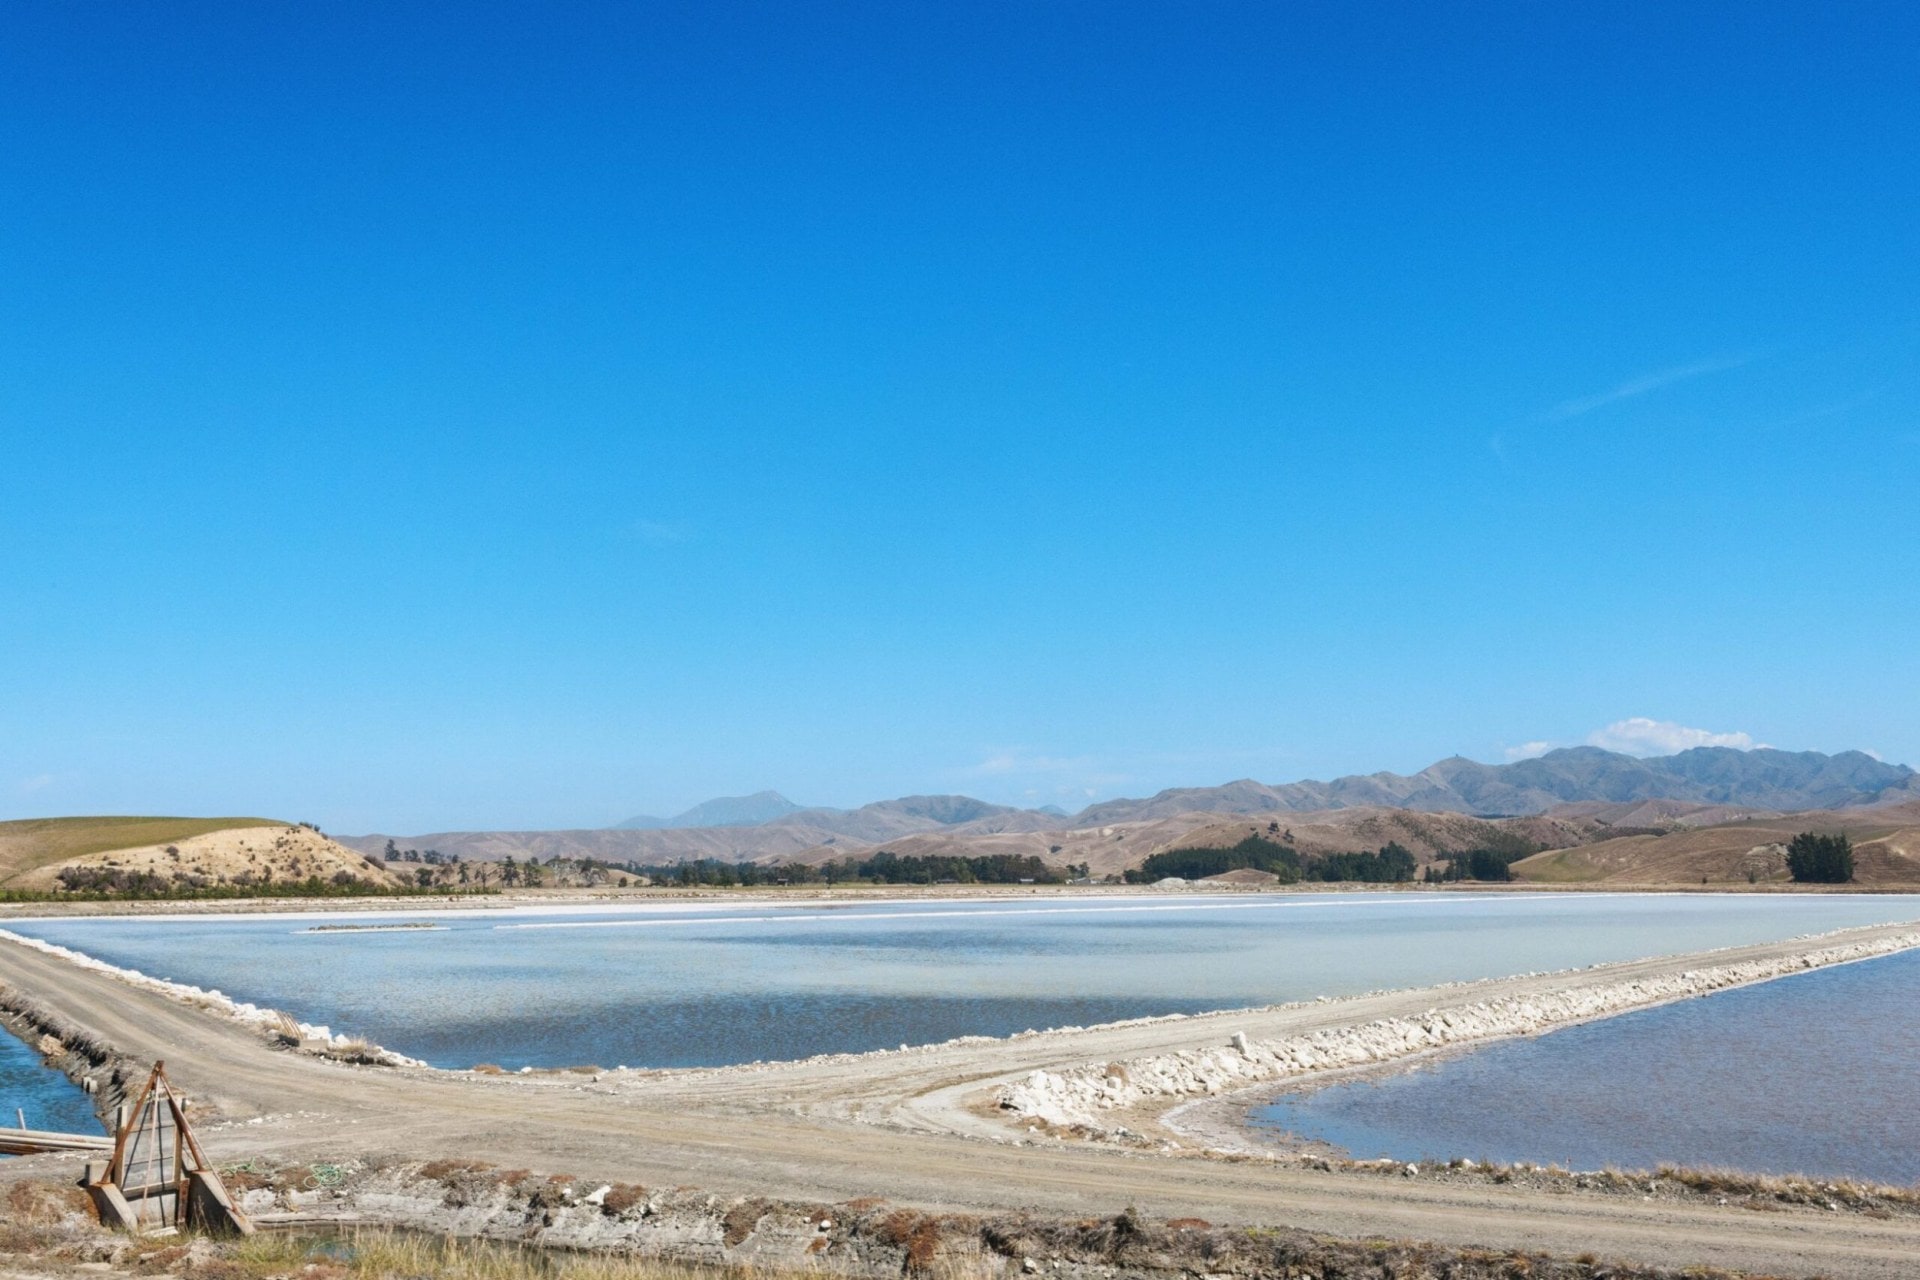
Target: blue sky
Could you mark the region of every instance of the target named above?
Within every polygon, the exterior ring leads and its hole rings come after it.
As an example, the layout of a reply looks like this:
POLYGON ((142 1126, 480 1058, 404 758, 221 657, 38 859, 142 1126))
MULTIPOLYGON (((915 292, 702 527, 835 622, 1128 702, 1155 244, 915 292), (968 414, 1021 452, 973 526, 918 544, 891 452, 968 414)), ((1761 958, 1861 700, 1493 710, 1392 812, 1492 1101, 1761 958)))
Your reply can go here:
POLYGON ((1030 4, 7 6, 0 76, 0 816, 95 812, 262 813, 347 831, 598 824, 768 785, 815 804, 942 790, 1065 806, 1172 785, 1417 768, 1455 751, 1484 760, 1594 738, 1647 751, 1705 736, 1920 760, 1920 172, 1919 11, 1906 6, 1030 4))

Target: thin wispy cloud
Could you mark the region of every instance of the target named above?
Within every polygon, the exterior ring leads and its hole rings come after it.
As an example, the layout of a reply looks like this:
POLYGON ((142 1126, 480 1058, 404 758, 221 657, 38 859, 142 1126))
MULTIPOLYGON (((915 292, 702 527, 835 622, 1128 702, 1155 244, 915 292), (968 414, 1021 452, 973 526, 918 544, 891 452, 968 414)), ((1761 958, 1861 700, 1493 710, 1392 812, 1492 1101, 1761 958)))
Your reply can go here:
POLYGON ((1631 379, 1601 393, 1564 401, 1548 410, 1541 416, 1541 421, 1554 423, 1567 421, 1620 402, 1633 399, 1693 379, 1742 367, 1759 358, 1752 354, 1708 360, 1662 370, 1631 379))
POLYGON ((1510 746, 1503 749, 1504 758, 1510 763, 1541 756, 1553 748, 1554 743, 1544 740, 1536 740, 1514 746, 1510 746))

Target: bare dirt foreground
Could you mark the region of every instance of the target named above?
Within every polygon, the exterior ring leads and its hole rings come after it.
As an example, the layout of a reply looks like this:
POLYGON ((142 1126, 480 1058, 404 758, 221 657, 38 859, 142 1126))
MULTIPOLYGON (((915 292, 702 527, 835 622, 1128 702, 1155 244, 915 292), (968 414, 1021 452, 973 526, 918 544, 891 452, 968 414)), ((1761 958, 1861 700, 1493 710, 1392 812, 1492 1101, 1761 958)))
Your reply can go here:
MULTIPOLYGON (((1009 1127, 990 1102, 998 1089, 1035 1073, 1215 1048, 1240 1034, 1257 1043, 1516 998, 1545 998, 1573 983, 1655 981, 1701 967, 1779 960, 1842 944, 1915 945, 1910 924, 1679 957, 1294 1006, 769 1065, 694 1071, 513 1076, 357 1066, 274 1047, 243 1025, 13 942, 0 942, 0 983, 52 1009, 94 1039, 142 1060, 164 1058, 174 1081, 202 1107, 201 1140, 216 1163, 480 1160, 598 1183, 692 1186, 717 1194, 819 1203, 876 1198, 932 1211, 1106 1217, 1132 1206, 1142 1218, 1289 1227, 1333 1236, 1428 1241, 1455 1247, 1590 1255, 1659 1267, 1709 1266, 1773 1276, 1912 1277, 1920 1255, 1920 1214, 1860 1214, 1829 1207, 1716 1203, 1714 1197, 1622 1196, 1563 1180, 1542 1185, 1333 1169, 1096 1143, 1009 1127)), ((50 1156, 17 1163, 51 1171, 50 1156)), ((1133 1115, 1151 1133, 1154 1109, 1133 1115)))

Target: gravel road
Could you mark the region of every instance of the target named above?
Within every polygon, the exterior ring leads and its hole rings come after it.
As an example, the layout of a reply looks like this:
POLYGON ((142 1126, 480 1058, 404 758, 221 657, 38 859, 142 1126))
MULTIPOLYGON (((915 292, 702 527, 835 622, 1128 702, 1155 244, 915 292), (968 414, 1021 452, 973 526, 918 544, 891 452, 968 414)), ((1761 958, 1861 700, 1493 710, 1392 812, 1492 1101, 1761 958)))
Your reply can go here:
POLYGON ((1920 1250, 1920 1221, 1794 1207, 1763 1213, 1742 1207, 1638 1201, 1617 1195, 1458 1183, 1134 1151, 1043 1137, 1019 1142, 979 1103, 992 1086, 1030 1071, 1221 1044, 1238 1031, 1257 1041, 1508 995, 1544 993, 1572 980, 1644 977, 1900 934, 1912 926, 1878 926, 1825 937, 1608 966, 1571 975, 1532 976, 1295 1006, 787 1064, 656 1073, 508 1076, 349 1066, 273 1048, 238 1024, 27 948, 0 940, 0 981, 42 1002, 132 1056, 164 1059, 176 1084, 208 1112, 199 1136, 216 1162, 255 1156, 340 1163, 353 1157, 466 1158, 596 1179, 823 1202, 871 1195, 927 1209, 1036 1212, 1074 1217, 1110 1214, 1131 1204, 1149 1216, 1295 1227, 1344 1237, 1386 1237, 1602 1257, 1677 1267, 1702 1264, 1774 1276, 1912 1277, 1920 1250))

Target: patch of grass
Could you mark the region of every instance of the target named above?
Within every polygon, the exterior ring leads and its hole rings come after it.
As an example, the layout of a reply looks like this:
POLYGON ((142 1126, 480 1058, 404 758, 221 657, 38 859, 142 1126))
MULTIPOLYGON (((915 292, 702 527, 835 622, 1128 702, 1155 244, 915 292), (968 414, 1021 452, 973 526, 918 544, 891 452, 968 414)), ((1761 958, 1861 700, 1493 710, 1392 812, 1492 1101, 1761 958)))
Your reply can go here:
POLYGON ((434 1277, 438 1280, 742 1280, 752 1273, 736 1268, 700 1268, 667 1262, 604 1254, 577 1254, 481 1241, 461 1241, 369 1229, 337 1237, 306 1237, 263 1233, 223 1249, 223 1280, 264 1280, 268 1277, 294 1275, 314 1280, 395 1280, 399 1277, 434 1277))
POLYGON ((1517 880, 1542 883, 1583 883, 1603 879, 1604 871, 1582 855, 1580 849, 1563 849, 1546 852, 1520 859, 1510 864, 1509 869, 1517 880))

